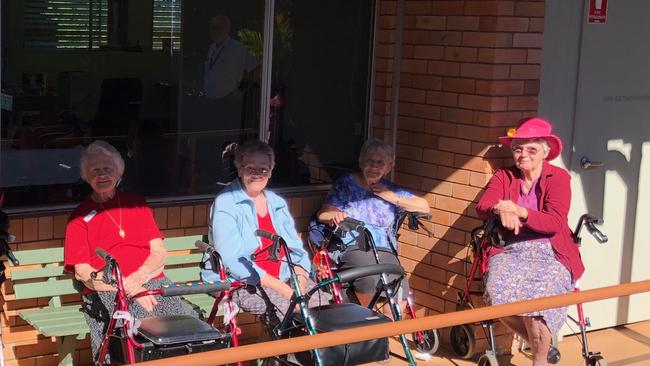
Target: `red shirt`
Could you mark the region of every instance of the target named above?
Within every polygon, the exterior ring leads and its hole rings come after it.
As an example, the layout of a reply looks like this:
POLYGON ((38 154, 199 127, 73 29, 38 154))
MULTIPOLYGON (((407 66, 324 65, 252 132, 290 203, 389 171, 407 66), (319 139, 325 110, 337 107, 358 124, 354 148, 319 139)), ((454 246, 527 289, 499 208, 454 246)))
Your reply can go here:
MULTIPOLYGON (((261 238, 262 245, 254 252, 255 263, 268 274, 276 278, 279 278, 280 268, 285 255, 284 250, 281 249, 280 254, 280 260, 275 262, 269 259, 270 250, 268 250, 272 243, 271 239, 261 238)), ((259 229, 273 234, 277 234, 274 228, 271 219, 271 215, 268 214, 262 218, 259 214, 257 216, 259 229)))
POLYGON ((104 260, 95 254, 95 248, 103 248, 116 259, 124 277, 136 271, 144 262, 150 253, 150 240, 163 237, 156 224, 152 213, 144 200, 138 196, 117 192, 112 199, 102 204, 96 203, 89 197, 82 202, 72 213, 67 224, 64 249, 64 264, 67 271, 74 271, 74 265, 85 263, 96 269, 102 268, 105 264, 104 260), (124 233, 124 239, 120 235, 120 225, 124 233))
MULTIPOLYGON (((544 161, 539 182, 536 186, 538 198, 538 211, 529 210, 527 219, 524 223, 524 227, 538 233, 548 235, 557 260, 561 263, 570 271, 573 281, 578 280, 584 272, 584 266, 581 259, 579 249, 572 236, 572 232, 568 225, 568 212, 570 207, 571 197, 570 177, 567 171, 544 161)), ((476 211, 482 219, 486 219, 488 214, 499 199, 518 201, 520 194, 522 178, 519 168, 513 167, 501 168, 494 174, 476 207, 476 211)), ((501 252, 502 248, 490 247, 488 257, 501 252)))

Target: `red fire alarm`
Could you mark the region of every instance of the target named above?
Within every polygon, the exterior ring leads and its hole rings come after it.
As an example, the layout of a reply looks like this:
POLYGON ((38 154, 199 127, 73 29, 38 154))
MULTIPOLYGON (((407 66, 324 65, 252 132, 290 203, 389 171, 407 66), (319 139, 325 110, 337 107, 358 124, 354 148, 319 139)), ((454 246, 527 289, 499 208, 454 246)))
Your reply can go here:
POLYGON ((588 24, 603 24, 606 22, 607 6, 607 0, 589 0, 588 19, 588 24))

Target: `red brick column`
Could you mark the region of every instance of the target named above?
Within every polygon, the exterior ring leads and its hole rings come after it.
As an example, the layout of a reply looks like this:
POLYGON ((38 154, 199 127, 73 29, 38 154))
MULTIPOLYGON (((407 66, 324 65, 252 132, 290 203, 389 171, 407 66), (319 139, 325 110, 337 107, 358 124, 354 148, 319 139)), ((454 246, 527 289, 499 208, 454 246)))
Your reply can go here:
MULTIPOLYGON (((397 129, 397 147, 396 182, 426 197, 432 209, 433 218, 430 225, 435 237, 404 231, 400 251, 402 261, 410 272, 417 303, 423 307, 419 312, 430 314, 455 310, 456 293, 464 287, 469 231, 480 223, 474 212, 474 203, 496 167, 511 161, 508 154, 499 149, 490 149, 498 137, 523 117, 537 113, 544 11, 544 1, 462 1, 440 0, 429 1, 405 0, 397 129)), ((375 101, 373 134, 390 139, 390 100, 397 17, 397 1, 381 1, 380 10, 375 80, 375 101)), ((510 350, 510 335, 500 337, 499 350, 505 352, 510 350)), ((477 337, 484 333, 477 329, 477 337)))

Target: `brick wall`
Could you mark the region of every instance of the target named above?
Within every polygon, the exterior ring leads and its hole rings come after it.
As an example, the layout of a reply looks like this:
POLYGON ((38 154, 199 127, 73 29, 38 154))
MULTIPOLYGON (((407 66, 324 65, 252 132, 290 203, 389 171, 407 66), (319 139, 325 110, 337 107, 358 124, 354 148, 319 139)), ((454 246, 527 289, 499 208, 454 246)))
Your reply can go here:
MULTIPOLYGON (((18 311, 47 306, 49 298, 42 298, 35 300, 12 300, 13 290, 9 279, 0 289, 0 309, 0 324, 4 346, 4 355, 7 366, 34 366, 57 365, 57 348, 55 340, 41 336, 17 315, 18 311)), ((63 246, 63 241, 68 213, 30 217, 12 218, 10 232, 16 236, 16 241, 10 246, 13 251, 63 246)), ((206 234, 209 203, 202 204, 163 206, 154 207, 153 213, 161 230, 166 237, 206 234)), ((291 211, 296 221, 297 227, 306 229, 309 217, 318 208, 323 197, 323 193, 310 193, 308 194, 288 196, 287 200, 291 211)), ((240 321, 243 331, 243 342, 257 341, 261 330, 255 318, 247 314, 242 314, 240 321)), ((74 358, 75 365, 91 365, 91 360, 89 339, 79 342, 74 358)), ((67 296, 62 301, 66 303, 80 302, 80 296, 67 296)), ((8 276, 11 276, 9 267, 8 276)))
MULTIPOLYGON (((432 222, 428 224, 435 237, 430 238, 421 233, 406 232, 402 235, 400 251, 402 262, 411 274, 410 282, 415 291, 415 298, 424 315, 456 310, 456 293, 464 287, 469 231, 480 223, 475 214, 474 204, 494 169, 511 161, 509 153, 495 147, 496 137, 502 135, 520 119, 537 113, 544 11, 544 1, 499 1, 405 0, 404 6, 402 55, 396 140, 397 144, 396 182, 426 197, 432 209, 432 222)), ((388 141, 392 138, 390 121, 392 85, 398 5, 397 1, 380 1, 380 15, 378 21, 375 99, 373 134, 388 141)), ((499 351, 506 352, 510 350, 511 336, 499 327, 499 351)), ((484 338, 483 332, 477 328, 477 338, 484 338)), ((479 348, 484 347, 484 341, 480 341, 479 348)))

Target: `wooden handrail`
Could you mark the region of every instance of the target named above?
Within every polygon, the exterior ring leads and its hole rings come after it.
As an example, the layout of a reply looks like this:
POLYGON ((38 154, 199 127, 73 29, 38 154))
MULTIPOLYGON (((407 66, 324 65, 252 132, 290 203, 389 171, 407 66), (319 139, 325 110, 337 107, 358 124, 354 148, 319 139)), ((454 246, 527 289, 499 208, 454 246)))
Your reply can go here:
POLYGON ((460 311, 419 318, 348 329, 320 334, 266 342, 152 361, 142 363, 143 366, 176 366, 180 364, 187 366, 199 366, 231 364, 240 361, 245 361, 298 352, 317 348, 321 348, 402 334, 408 334, 419 330, 444 328, 456 325, 472 323, 540 310, 559 307, 646 292, 650 292, 650 280, 641 281, 566 294, 507 304, 460 311))

